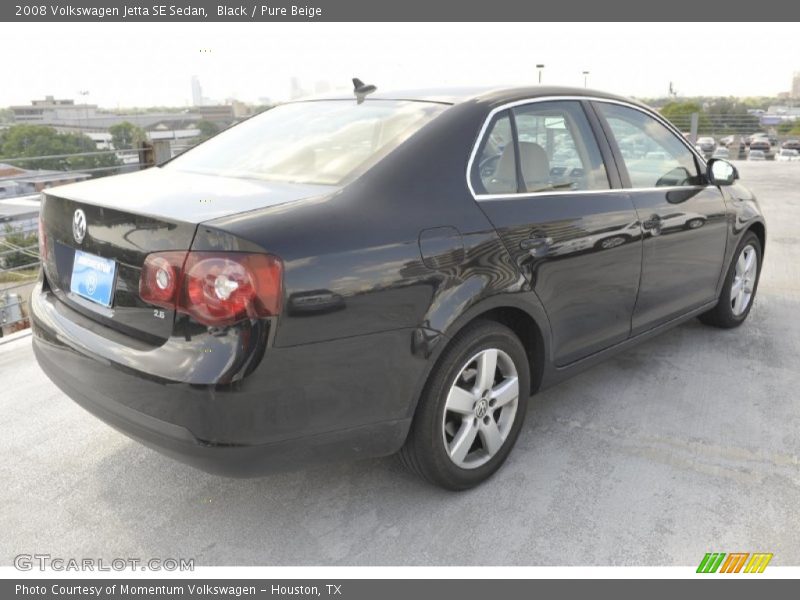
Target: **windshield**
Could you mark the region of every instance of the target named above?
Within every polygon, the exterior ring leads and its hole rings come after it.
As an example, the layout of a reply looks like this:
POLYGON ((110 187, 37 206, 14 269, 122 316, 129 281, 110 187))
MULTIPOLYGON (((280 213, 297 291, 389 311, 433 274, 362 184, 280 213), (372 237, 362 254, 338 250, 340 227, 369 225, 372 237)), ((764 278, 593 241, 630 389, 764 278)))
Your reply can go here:
POLYGON ((214 175, 298 183, 335 185, 370 166, 447 108, 447 105, 423 102, 371 100, 358 105, 354 100, 340 101, 333 100, 290 103, 276 107, 222 133, 171 161, 163 168, 214 175))

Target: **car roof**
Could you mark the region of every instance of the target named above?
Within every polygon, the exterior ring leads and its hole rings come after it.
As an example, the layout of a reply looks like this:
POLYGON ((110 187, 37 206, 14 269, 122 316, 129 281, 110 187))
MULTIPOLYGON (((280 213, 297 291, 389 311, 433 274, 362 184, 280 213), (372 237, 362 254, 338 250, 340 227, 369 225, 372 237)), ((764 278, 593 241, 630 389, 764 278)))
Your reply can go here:
MULTIPOLYGON (((402 100, 436 102, 447 104, 457 104, 469 101, 474 101, 497 105, 530 99, 554 96, 588 97, 622 101, 644 106, 635 100, 597 90, 577 87, 532 85, 527 87, 495 86, 447 87, 437 88, 378 91, 367 96, 365 100, 402 100)), ((354 99, 353 92, 337 92, 328 94, 296 99, 296 101, 335 100, 354 99)))

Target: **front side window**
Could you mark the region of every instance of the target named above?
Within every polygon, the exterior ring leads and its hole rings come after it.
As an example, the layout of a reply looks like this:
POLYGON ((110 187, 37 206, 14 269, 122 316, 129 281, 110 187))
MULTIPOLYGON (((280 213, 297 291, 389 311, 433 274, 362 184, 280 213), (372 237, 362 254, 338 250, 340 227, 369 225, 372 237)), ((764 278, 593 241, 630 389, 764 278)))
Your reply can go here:
POLYGON ((276 107, 220 134, 171 161, 163 168, 214 175, 296 183, 337 185, 373 164, 446 109, 447 105, 425 102, 369 100, 361 104, 348 100, 331 100, 290 103, 276 107))
POLYGON ((472 182, 476 192, 486 194, 539 193, 580 190, 604 190, 610 187, 604 164, 598 146, 580 103, 573 101, 546 101, 515 107, 496 115, 480 145, 473 165, 472 182))
POLYGON ((596 106, 607 121, 623 159, 633 188, 645 188, 669 186, 690 186, 699 185, 703 183, 694 155, 679 138, 660 122, 641 111, 620 105, 598 102, 596 106))

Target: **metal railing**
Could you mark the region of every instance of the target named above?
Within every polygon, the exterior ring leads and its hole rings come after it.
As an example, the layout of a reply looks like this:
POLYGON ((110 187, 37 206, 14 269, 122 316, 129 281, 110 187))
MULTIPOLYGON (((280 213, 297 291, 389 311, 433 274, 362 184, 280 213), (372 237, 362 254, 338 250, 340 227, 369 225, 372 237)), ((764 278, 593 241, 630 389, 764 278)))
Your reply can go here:
POLYGON ((39 230, 35 227, 18 227, 10 233, 0 229, 0 333, 7 333, 29 327, 29 319, 27 307, 29 293, 38 276, 40 257, 38 249, 38 238, 35 244, 28 244, 21 246, 8 241, 9 235, 28 235, 39 230), (14 266, 8 266, 7 262, 10 257, 16 258, 14 266), (20 259, 31 259, 20 264, 20 259))
POLYGON ((780 144, 789 139, 797 139, 800 134, 791 132, 800 122, 787 120, 780 123, 765 123, 760 115, 695 113, 691 114, 674 115, 667 118, 675 127, 684 132, 693 134, 700 137, 712 137, 716 140, 729 136, 745 138, 755 133, 762 132, 767 133, 780 144))
MULTIPOLYGON (((0 222, 0 341, 4 334, 29 327, 28 295, 38 277, 40 258, 38 250, 38 225, 31 223, 31 214, 38 214, 38 207, 32 206, 29 212, 19 213, 19 200, 39 200, 39 193, 22 189, 17 195, 0 196, 0 219, 5 218, 5 222, 0 222), (13 214, 3 216, 3 201, 13 201, 8 205, 14 205, 19 218, 13 214), (16 235, 27 241, 21 244, 8 241, 16 235), (7 231, 5 225, 9 225, 12 231, 7 231), (31 241, 31 234, 35 234, 31 241)), ((101 150, 76 153, 21 157, 0 158, 0 162, 27 170, 16 178, 35 184, 38 175, 40 183, 56 172, 78 176, 87 174, 93 178, 144 169, 162 162, 171 156, 170 140, 141 143, 140 148, 120 150, 101 150), (81 159, 114 155, 119 162, 113 165, 88 166, 88 168, 72 168, 70 162, 77 158, 81 159), (30 169, 38 164, 49 164, 45 173, 30 169)), ((44 184, 43 189, 51 187, 44 184)))
MULTIPOLYGON (((77 153, 22 157, 0 158, 0 162, 12 166, 18 166, 26 171, 18 176, 11 176, 10 179, 21 179, 32 182, 45 177, 51 176, 56 172, 78 176, 86 174, 95 177, 101 174, 110 175, 139 170, 152 166, 156 164, 151 144, 147 144, 143 147, 136 149, 91 151, 77 153), (91 166, 82 167, 70 164, 70 159, 100 158, 104 156, 112 156, 120 162, 111 165, 91 166), (45 163, 57 161, 57 164, 49 166, 45 163)), ((25 195, 30 194, 30 189, 21 189, 18 195, 25 195)), ((12 195, 1 198, 17 197, 12 195)))

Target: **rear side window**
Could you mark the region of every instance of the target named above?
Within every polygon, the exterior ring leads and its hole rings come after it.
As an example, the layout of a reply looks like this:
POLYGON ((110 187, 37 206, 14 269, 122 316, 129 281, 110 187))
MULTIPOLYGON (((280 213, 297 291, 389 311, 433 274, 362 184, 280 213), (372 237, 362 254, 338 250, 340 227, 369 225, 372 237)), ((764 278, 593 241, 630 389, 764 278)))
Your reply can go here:
POLYGON ((480 193, 497 194, 509 194, 518 192, 518 186, 516 166, 516 151, 513 138, 509 111, 503 111, 494 117, 480 146, 476 162, 473 168, 477 175, 473 180, 477 179, 478 185, 473 184, 480 193))
POLYGON ((535 103, 513 109, 517 132, 521 171, 525 188, 528 193, 555 190, 595 190, 610 189, 609 181, 598 146, 582 108, 577 101, 563 102, 547 102, 535 103))
POLYGON ((553 101, 532 103, 501 112, 491 122, 477 152, 471 175, 473 186, 477 194, 504 194, 550 192, 578 190, 604 190, 610 187, 604 163, 595 139, 580 103, 572 101, 553 101))
POLYGON ((676 135, 654 118, 638 110, 616 104, 598 103, 596 105, 608 124, 621 154, 633 188, 645 188, 669 186, 690 186, 699 185, 703 183, 694 155, 676 135))
POLYGON ((423 102, 371 100, 358 104, 353 100, 332 100, 290 103, 276 107, 220 134, 171 161, 164 168, 214 175, 296 183, 336 185, 365 170, 446 109, 447 105, 423 102))

